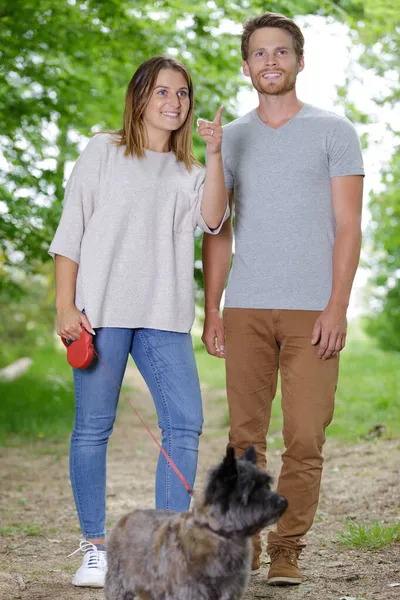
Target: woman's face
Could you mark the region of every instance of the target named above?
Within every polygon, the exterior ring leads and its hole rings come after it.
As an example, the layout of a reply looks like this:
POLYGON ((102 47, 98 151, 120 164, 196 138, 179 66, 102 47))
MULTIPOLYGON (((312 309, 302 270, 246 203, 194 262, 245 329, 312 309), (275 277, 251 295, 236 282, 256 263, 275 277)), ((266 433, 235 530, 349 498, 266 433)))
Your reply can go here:
POLYGON ((189 90, 188 85, 184 76, 181 72, 170 69, 161 69, 158 75, 155 86, 151 94, 150 99, 143 116, 144 123, 149 130, 176 131, 185 123, 190 107, 189 90))

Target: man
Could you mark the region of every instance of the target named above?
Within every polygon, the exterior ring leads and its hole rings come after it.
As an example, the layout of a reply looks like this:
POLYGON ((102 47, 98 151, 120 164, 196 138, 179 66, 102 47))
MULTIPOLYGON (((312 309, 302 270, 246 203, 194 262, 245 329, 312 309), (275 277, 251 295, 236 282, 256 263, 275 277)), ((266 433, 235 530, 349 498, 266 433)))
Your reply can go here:
MULTIPOLYGON (((305 545, 302 538, 312 525, 318 502, 323 459, 322 454, 326 428, 332 419, 338 374, 339 353, 346 343, 346 311, 360 254, 363 166, 359 141, 354 128, 347 119, 304 103, 297 98, 295 87, 297 75, 304 67, 304 38, 298 26, 283 15, 266 13, 245 23, 242 39, 243 72, 250 77, 259 97, 259 107, 224 127, 223 150, 225 178, 235 215, 235 256, 227 288, 223 320, 219 316, 220 301, 229 269, 232 244, 232 223, 228 221, 218 236, 205 235, 203 246, 205 286, 205 322, 203 340, 209 353, 226 359, 227 389, 230 417, 229 443, 239 456, 251 444, 255 445, 259 464, 266 466, 266 439, 279 368, 282 384, 283 434, 285 447, 277 490, 288 499, 289 508, 269 535, 267 549, 271 559, 267 582, 272 585, 299 584, 303 580, 297 559, 305 545)), ((253 571, 260 567, 261 541, 254 538, 253 571)))

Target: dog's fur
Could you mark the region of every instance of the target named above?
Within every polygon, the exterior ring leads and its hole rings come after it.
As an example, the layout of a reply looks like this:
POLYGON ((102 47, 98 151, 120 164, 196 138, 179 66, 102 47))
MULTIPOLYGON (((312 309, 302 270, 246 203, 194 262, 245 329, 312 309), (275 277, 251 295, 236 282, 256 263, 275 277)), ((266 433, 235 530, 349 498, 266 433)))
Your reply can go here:
POLYGON ((180 513, 164 510, 137 510, 121 518, 112 531, 107 545, 108 555, 108 570, 106 578, 105 593, 106 600, 132 600, 137 597, 143 600, 240 600, 243 596, 249 579, 252 550, 251 537, 269 524, 275 523, 287 507, 286 499, 270 490, 271 478, 266 471, 257 468, 255 452, 251 446, 241 459, 235 459, 233 448, 228 448, 226 456, 220 465, 210 472, 202 498, 196 500, 194 510, 180 513))

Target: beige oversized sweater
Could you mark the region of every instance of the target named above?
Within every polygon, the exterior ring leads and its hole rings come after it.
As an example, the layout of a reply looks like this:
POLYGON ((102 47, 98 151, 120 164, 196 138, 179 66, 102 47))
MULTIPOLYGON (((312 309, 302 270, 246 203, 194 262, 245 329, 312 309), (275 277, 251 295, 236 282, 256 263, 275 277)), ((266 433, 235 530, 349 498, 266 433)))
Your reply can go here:
MULTIPOLYGON (((194 232, 197 226, 209 233, 218 233, 219 229, 211 231, 202 218, 200 209, 206 169, 194 166, 189 174, 183 163, 177 162, 173 152, 163 153, 147 151, 144 159, 124 156, 124 148, 114 145, 110 134, 97 134, 88 144, 76 163, 67 185, 62 216, 49 250, 50 254, 65 256, 79 264, 75 302, 78 309, 85 309, 92 327, 152 328, 180 332, 190 331, 194 318, 194 232)), ((227 207, 224 219, 230 214, 227 207)))

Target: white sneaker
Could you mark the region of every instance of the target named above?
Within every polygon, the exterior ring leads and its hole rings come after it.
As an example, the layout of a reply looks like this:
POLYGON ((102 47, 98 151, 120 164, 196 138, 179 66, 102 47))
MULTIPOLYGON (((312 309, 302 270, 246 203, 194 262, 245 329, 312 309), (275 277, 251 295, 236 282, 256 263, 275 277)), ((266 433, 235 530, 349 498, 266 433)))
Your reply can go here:
POLYGON ((90 542, 84 540, 80 542, 80 547, 68 556, 71 556, 77 552, 81 551, 85 552, 82 564, 76 572, 72 580, 72 585, 82 587, 104 588, 105 582, 105 578, 107 570, 107 556, 106 551, 99 550, 95 545, 90 542))

